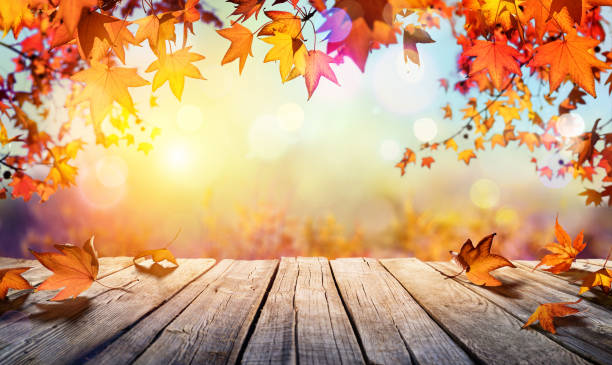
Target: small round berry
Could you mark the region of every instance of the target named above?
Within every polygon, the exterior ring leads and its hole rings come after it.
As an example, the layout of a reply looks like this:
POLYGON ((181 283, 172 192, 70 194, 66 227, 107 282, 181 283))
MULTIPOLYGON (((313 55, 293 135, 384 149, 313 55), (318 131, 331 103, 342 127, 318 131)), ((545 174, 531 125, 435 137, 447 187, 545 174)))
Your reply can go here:
POLYGON ((468 124, 466 127, 467 130, 470 131, 474 128, 473 127, 471 124, 468 124))
POLYGON ((561 159, 558 160, 559 165, 563 165, 564 163, 565 162, 561 159))
POLYGON ((469 137, 469 136, 466 132, 463 136, 464 139, 468 139, 469 137))
POLYGON ((3 178, 6 179, 10 179, 11 177, 11 172, 9 171, 4 171, 3 174, 3 178))

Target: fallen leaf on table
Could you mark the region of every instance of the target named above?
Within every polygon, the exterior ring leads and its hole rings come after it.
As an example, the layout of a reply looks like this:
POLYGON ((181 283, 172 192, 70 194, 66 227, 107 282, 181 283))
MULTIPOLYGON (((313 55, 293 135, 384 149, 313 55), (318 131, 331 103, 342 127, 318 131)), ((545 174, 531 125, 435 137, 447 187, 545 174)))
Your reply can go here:
POLYGON ((584 249, 586 245, 583 241, 583 232, 581 231, 576 237, 573 242, 568 234, 558 222, 558 218, 557 217, 555 227, 555 235, 558 243, 550 243, 545 246, 546 249, 552 253, 544 256, 541 260, 534 268, 534 270, 542 265, 549 266, 549 268, 544 270, 556 274, 558 274, 569 270, 573 261, 575 260, 577 255, 584 249))
POLYGON ((21 275, 24 272, 32 268, 30 267, 18 267, 5 269, 0 270, 0 299, 5 299, 8 291, 8 289, 16 289, 20 290, 31 289, 33 288, 28 281, 24 279, 21 275))
POLYGON ((601 269, 595 272, 591 272, 584 277, 580 289, 579 294, 582 294, 587 291, 594 287, 599 286, 603 292, 607 294, 610 292, 612 281, 612 270, 607 268, 606 267, 610 254, 609 254, 601 269))
POLYGON ((580 310, 570 307, 567 305, 577 304, 583 299, 578 299, 577 301, 573 302, 543 303, 536 310, 529 318, 522 328, 526 328, 538 320, 541 327, 545 330, 554 334, 556 333, 553 321, 553 318, 558 317, 562 317, 574 314, 580 312, 580 310))
POLYGON ((63 300, 69 298, 75 298, 81 293, 90 287, 97 278, 99 268, 98 257, 94 247, 94 236, 85 242, 82 248, 69 244, 58 244, 54 247, 62 253, 40 253, 30 250, 30 251, 42 265, 54 273, 37 287, 35 291, 44 290, 53 290, 62 289, 51 301, 63 300))
POLYGON ((511 267, 515 267, 510 261, 500 255, 492 254, 490 252, 495 233, 484 237, 475 248, 469 238, 461 248, 460 252, 456 254, 451 251, 451 255, 453 255, 453 261, 457 262, 464 270, 468 279, 473 283, 477 285, 492 286, 499 286, 503 284, 500 281, 491 275, 490 272, 499 268, 507 266, 511 267))
POLYGON ((133 258, 134 264, 138 265, 137 260, 144 257, 151 256, 153 261, 157 263, 162 262, 164 259, 178 266, 178 264, 173 254, 166 248, 161 249, 147 250, 141 252, 133 258))

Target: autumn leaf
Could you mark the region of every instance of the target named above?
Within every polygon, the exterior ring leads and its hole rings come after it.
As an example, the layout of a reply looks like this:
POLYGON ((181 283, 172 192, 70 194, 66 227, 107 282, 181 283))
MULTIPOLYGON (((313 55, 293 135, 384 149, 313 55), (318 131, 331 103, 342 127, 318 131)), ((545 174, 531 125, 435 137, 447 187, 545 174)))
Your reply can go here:
POLYGON ((279 61, 279 68, 282 81, 288 81, 290 78, 290 73, 295 62, 294 55, 298 53, 305 46, 301 40, 292 38, 289 34, 276 32, 274 36, 264 38, 263 41, 273 45, 264 58, 264 62, 279 61))
POLYGON ((602 268, 595 272, 592 272, 588 274, 583 278, 579 293, 582 294, 587 291, 597 286, 599 286, 604 293, 607 294, 610 292, 612 283, 612 270, 605 267, 607 263, 611 253, 612 253, 612 248, 607 256, 602 268))
POLYGON ((504 81, 507 77, 509 73, 520 75, 522 74, 517 60, 520 56, 519 52, 514 47, 508 46, 505 37, 497 37, 495 42, 480 40, 475 40, 474 45, 463 54, 466 56, 471 56, 476 57, 472 65, 470 72, 470 76, 482 71, 487 70, 490 76, 494 87, 500 91, 505 86, 504 81))
POLYGON ((54 301, 63 300, 69 298, 75 298, 81 293, 90 287, 97 278, 99 266, 97 253, 94 247, 94 238, 92 237, 84 243, 82 248, 68 244, 57 244, 53 246, 62 253, 40 253, 30 250, 30 251, 42 265, 54 273, 37 287, 36 291, 43 290, 53 290, 62 289, 56 296, 50 299, 54 301))
POLYGON ((137 43, 141 43, 145 39, 147 39, 151 49, 158 57, 163 56, 166 52, 165 41, 175 41, 176 37, 174 29, 176 18, 172 13, 165 13, 158 16, 154 14, 134 21, 139 27, 134 37, 137 43))
POLYGON ((110 47, 120 60, 125 64, 125 46, 128 44, 138 45, 137 41, 127 27, 129 23, 120 19, 95 12, 91 12, 82 16, 77 27, 77 43, 81 54, 84 59, 92 59, 97 61, 106 56, 107 51, 110 47))
POLYGON ((580 312, 579 310, 568 306, 570 305, 579 303, 582 299, 581 298, 574 302, 543 303, 536 310, 528 319, 522 328, 525 328, 538 321, 543 329, 554 334, 556 333, 553 320, 556 317, 562 317, 574 314, 580 312))
POLYGON ((454 140, 454 139, 451 138, 447 140, 444 143, 446 149, 451 149, 452 147, 456 152, 458 148, 457 144, 454 140))
POLYGON ((18 267, 14 268, 0 269, 0 299, 5 299, 8 291, 8 289, 24 290, 33 288, 28 281, 24 279, 21 275, 23 272, 28 271, 32 267, 18 267))
POLYGON ((159 58, 150 65, 145 72, 150 72, 157 71, 154 77, 152 85, 153 92, 161 86, 168 80, 171 90, 176 97, 180 102, 184 86, 184 78, 188 77, 205 80, 198 69, 190 63, 203 60, 204 56, 189 51, 192 47, 187 47, 159 58))
POLYGON ((9 186, 13 188, 12 193, 13 197, 22 197, 25 202, 29 201, 33 193, 36 191, 37 187, 36 183, 30 176, 25 174, 21 172, 18 172, 13 175, 9 186))
POLYGON ((407 148, 406 147, 402 160, 395 165, 396 168, 400 168, 401 170, 401 176, 405 175, 405 170, 408 164, 413 163, 417 164, 416 163, 416 155, 411 149, 407 148))
POLYGON ((568 234, 558 222, 558 218, 557 217, 555 227, 555 235, 558 242, 556 243, 550 243, 545 246, 546 249, 552 253, 544 256, 541 260, 534 268, 534 270, 542 265, 549 266, 549 268, 544 270, 557 274, 564 272, 569 270, 573 261, 575 260, 577 255, 586 247, 586 243, 583 242, 583 232, 581 231, 576 237, 573 242, 568 234))
POLYGON ((265 24, 258 33, 258 36, 274 36, 275 33, 284 33, 289 35, 293 38, 303 39, 302 33, 302 22, 300 18, 290 12, 280 11, 266 11, 265 15, 272 20, 265 24))
POLYGON ((24 22, 29 22, 33 20, 33 15, 29 8, 29 1, 20 0, 22 1, 0 1, 0 29, 4 30, 3 38, 12 29, 14 37, 17 38, 24 22))
POLYGON ((70 34, 73 34, 85 9, 90 9, 98 4, 98 0, 59 0, 59 6, 57 14, 55 18, 58 22, 58 24, 60 20, 67 28, 70 34))
POLYGON ((597 191, 596 190, 587 188, 582 192, 577 195, 586 196, 586 204, 587 206, 591 204, 597 206, 601 205, 602 201, 602 195, 597 191))
POLYGON ((433 157, 429 156, 422 158, 421 167, 426 166, 427 168, 431 168, 431 166, 435 161, 433 157))
POLYGON ((253 56, 251 49, 253 39, 253 35, 249 29, 243 26, 238 23, 234 23, 231 28, 222 29, 217 31, 221 36, 231 41, 230 47, 222 59, 221 64, 224 65, 233 61, 239 58, 239 73, 241 74, 245 64, 248 55, 253 56))
POLYGON ((72 80, 85 83, 85 89, 71 102, 75 105, 87 100, 90 105, 90 109, 94 123, 100 123, 110 111, 114 100, 130 111, 134 111, 133 101, 128 91, 128 87, 137 87, 146 85, 149 82, 138 75, 135 68, 109 67, 103 63, 94 62, 91 67, 75 74, 71 78, 72 80))
POLYGON ((476 156, 472 149, 466 149, 458 154, 458 160, 461 161, 465 161, 463 162, 467 165, 469 165, 471 159, 476 158, 476 156))
POLYGON ((138 146, 137 151, 143 151, 147 156, 152 149, 153 149, 153 145, 151 143, 145 142, 140 142, 138 146))
POLYGON ((549 42, 535 49, 535 55, 531 63, 532 68, 545 65, 550 65, 550 92, 555 91, 567 76, 592 96, 596 97, 593 68, 608 69, 609 66, 595 57, 589 51, 599 44, 598 40, 578 36, 576 31, 572 30, 564 38, 549 42))
POLYGON ((490 252, 495 233, 485 237, 474 247, 470 238, 463 244, 458 254, 451 252, 454 261, 460 265, 465 272, 468 279, 473 283, 477 285, 492 286, 499 286, 503 284, 489 273, 492 271, 506 266, 515 267, 510 261, 500 255, 492 254, 490 252))
POLYGON ((533 152, 535 147, 538 147, 540 144, 540 139, 538 135, 534 133, 530 132, 520 132, 519 135, 519 139, 520 141, 519 146, 525 144, 531 152, 533 152))
POLYGON ((414 64, 420 65, 420 59, 417 47, 417 43, 433 43, 435 42, 425 30, 413 26, 409 26, 404 29, 403 37, 404 59, 407 62, 409 58, 414 64))
POLYGON ((306 59, 305 73, 304 75, 305 81, 309 96, 309 100, 318 85, 321 77, 323 76, 338 85, 339 84, 334 73, 329 64, 333 60, 325 53, 318 50, 310 50, 306 59))
POLYGON ((137 260, 151 255, 153 262, 159 263, 166 260, 178 266, 178 264, 175 258, 171 252, 165 248, 160 249, 146 250, 141 252, 135 256, 133 260, 135 264, 138 264, 137 260))

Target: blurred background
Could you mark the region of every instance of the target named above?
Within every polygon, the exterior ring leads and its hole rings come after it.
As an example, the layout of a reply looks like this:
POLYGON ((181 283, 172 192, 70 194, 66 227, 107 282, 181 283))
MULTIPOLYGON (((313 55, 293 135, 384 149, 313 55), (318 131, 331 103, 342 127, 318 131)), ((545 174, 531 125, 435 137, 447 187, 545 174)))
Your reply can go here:
MULTIPOLYGON (((483 151, 466 167, 453 152, 438 151, 431 169, 410 166, 403 178, 394 166, 401 158, 405 146, 416 150, 421 142, 446 138, 462 125, 460 112, 451 120, 443 120, 441 107, 449 103, 458 111, 468 100, 440 87, 438 78, 458 78, 454 62, 459 51, 445 23, 440 29, 430 32, 436 44, 420 45, 421 67, 404 63, 401 45, 384 48, 370 56, 364 75, 349 59, 334 68, 341 87, 323 79, 309 102, 302 78, 281 84, 277 63, 261 63, 269 45, 257 40, 241 76, 236 62, 221 67, 220 62, 229 45, 211 26, 198 25, 188 43, 207 58, 197 64, 206 80, 187 79, 181 102, 173 96, 167 84, 156 91, 155 103, 151 103, 149 86, 130 89, 144 122, 162 129, 148 155, 131 146, 96 147, 90 126, 74 127, 88 143, 78 157, 77 187, 61 190, 46 201, 0 200, 0 256, 31 257, 26 249, 50 250, 55 242, 80 244, 94 234, 100 255, 133 255, 143 249, 164 247, 181 230, 171 249, 177 257, 268 258, 291 255, 341 257, 365 255, 375 257, 414 256, 426 260, 444 260, 468 238, 477 241, 488 233, 498 232, 493 250, 515 260, 541 257, 543 246, 552 241, 555 216, 573 237, 584 229, 587 246, 580 258, 605 257, 612 241, 612 208, 586 206, 579 193, 591 185, 570 178, 539 178, 530 159, 535 155, 542 165, 570 159, 569 155, 540 151, 532 154, 523 146, 483 151)), ((586 95, 586 105, 577 110, 588 131, 597 117, 612 118, 612 99, 602 86, 596 99, 586 95)), ((58 87, 48 101, 53 107, 45 128, 58 128, 67 117, 64 105, 69 90, 58 87)), ((126 57, 128 66, 139 66, 139 73, 151 81, 152 75, 143 72, 154 58, 147 47, 132 47, 126 57)), ((0 67, 10 68, 12 55, 0 50, 0 67)), ((231 13, 231 5, 215 5, 221 18, 231 13)), ((555 112, 551 106, 540 115, 552 116, 555 112)))

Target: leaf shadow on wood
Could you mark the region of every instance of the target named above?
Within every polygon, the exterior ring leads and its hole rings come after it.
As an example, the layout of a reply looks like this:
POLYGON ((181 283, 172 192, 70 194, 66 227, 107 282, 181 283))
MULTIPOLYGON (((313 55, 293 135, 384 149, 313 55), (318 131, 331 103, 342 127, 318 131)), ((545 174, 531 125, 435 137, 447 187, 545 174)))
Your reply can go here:
POLYGON ((565 279, 571 281, 572 283, 579 284, 585 276, 591 273, 591 271, 581 269, 577 269, 573 268, 568 271, 560 273, 555 275, 565 279))
POLYGON ((561 331, 562 333, 563 328, 572 327, 580 327, 585 328, 589 326, 589 323, 585 317, 580 315, 569 315, 571 316, 559 317, 554 318, 554 324, 557 332, 561 331))
POLYGON ((165 266, 156 262, 149 265, 135 264, 134 266, 139 273, 141 273, 154 276, 158 278, 161 278, 166 276, 173 272, 179 266, 165 266))
POLYGON ((503 285, 499 286, 485 286, 484 288, 496 294, 507 298, 518 299, 522 298, 523 294, 521 293, 520 288, 524 285, 518 281, 511 281, 509 282, 503 282, 503 285))
POLYGON ((32 320, 45 321, 50 321, 62 318, 77 318, 81 316, 85 313, 86 309, 90 307, 91 303, 91 299, 84 297, 78 297, 73 299, 69 299, 61 302, 53 303, 36 303, 36 307, 42 311, 29 316, 32 320))
POLYGON ((8 298, 4 300, 0 300, 0 316, 9 311, 16 311, 20 309, 33 291, 29 290, 24 293, 20 295, 13 299, 8 298))

